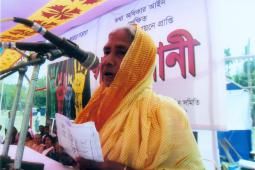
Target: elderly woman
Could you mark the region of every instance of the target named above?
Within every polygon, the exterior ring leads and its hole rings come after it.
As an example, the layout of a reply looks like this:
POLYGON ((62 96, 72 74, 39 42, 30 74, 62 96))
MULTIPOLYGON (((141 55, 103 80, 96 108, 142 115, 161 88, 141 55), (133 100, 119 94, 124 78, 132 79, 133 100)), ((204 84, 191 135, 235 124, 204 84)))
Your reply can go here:
POLYGON ((81 123, 89 121, 94 121, 99 132, 101 141, 102 149, 105 160, 102 164, 80 158, 78 162, 80 169, 173 169, 193 169, 195 170, 204 169, 195 139, 184 111, 173 99, 155 94, 152 89, 153 75, 156 59, 156 47, 150 36, 137 25, 118 29, 110 33, 108 41, 104 47, 104 55, 101 67, 101 74, 102 78, 100 86, 95 92, 89 102, 76 119, 76 123, 81 123))

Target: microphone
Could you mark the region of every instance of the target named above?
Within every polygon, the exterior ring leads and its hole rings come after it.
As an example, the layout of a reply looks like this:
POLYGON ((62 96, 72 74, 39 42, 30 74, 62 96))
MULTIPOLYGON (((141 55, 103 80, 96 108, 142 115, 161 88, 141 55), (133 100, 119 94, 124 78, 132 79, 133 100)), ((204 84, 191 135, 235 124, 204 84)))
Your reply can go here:
POLYGON ((48 40, 60 49, 67 55, 76 59, 85 67, 88 69, 95 69, 99 64, 99 60, 93 53, 85 51, 79 48, 79 46, 71 41, 68 40, 63 38, 63 39, 46 30, 46 29, 37 23, 26 19, 15 17, 13 18, 14 22, 22 23, 23 24, 31 28, 42 35, 42 36, 48 40))
POLYGON ((57 49, 58 48, 54 45, 50 43, 38 42, 33 43, 23 42, 1 42, 0 44, 0 48, 10 48, 14 49, 17 48, 21 50, 29 51, 33 51, 39 53, 43 53, 48 52, 48 51, 53 49, 57 49))

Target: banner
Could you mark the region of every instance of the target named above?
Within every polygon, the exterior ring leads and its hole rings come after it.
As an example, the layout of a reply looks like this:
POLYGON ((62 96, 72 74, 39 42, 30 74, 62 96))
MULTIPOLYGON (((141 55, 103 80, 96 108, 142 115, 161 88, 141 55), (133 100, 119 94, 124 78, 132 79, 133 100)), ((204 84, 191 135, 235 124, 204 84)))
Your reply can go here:
MULTIPOLYGON (((138 24, 147 32, 152 36, 157 47, 157 62, 154 74, 154 80, 153 89, 159 94, 172 97, 184 108, 187 114, 193 128, 198 129, 226 129, 227 125, 225 124, 228 114, 225 110, 225 104, 226 88, 224 69, 224 62, 223 58, 216 57, 211 55, 209 24, 208 18, 207 1, 203 0, 186 1, 184 0, 152 0, 144 1, 138 0, 123 7, 110 12, 84 25, 77 27, 63 35, 72 40, 71 36, 81 48, 96 53, 98 57, 103 57, 103 47, 107 41, 109 33, 116 28, 128 25, 134 23, 138 24)), ((92 93, 98 85, 100 76, 95 69, 90 78, 92 93)))
POLYGON ((62 61, 58 62, 48 65, 47 89, 47 112, 49 117, 54 118, 56 113, 63 114, 73 120, 86 104, 90 98, 90 92, 89 73, 86 69, 79 64, 76 60, 72 59, 62 61))

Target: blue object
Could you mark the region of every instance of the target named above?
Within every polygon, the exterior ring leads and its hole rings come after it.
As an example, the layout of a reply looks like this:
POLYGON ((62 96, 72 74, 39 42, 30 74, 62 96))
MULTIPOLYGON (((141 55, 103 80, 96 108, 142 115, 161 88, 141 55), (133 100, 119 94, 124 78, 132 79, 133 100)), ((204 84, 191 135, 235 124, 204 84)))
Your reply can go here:
POLYGON ((0 48, 0 54, 1 56, 3 52, 3 48, 0 48))
POLYGON ((231 82, 231 83, 226 84, 226 89, 229 90, 241 90, 241 88, 237 85, 231 82))
MULTIPOLYGON (((218 131, 217 134, 218 140, 219 142, 225 138, 226 139, 227 139, 232 146, 239 154, 242 158, 243 159, 248 160, 250 159, 251 143, 251 130, 233 130, 229 131, 218 131)), ((236 162, 240 159, 237 156, 229 146, 228 149, 231 155, 235 162, 236 162)), ((220 156, 226 157, 226 155, 219 143, 218 147, 219 145, 220 156)))

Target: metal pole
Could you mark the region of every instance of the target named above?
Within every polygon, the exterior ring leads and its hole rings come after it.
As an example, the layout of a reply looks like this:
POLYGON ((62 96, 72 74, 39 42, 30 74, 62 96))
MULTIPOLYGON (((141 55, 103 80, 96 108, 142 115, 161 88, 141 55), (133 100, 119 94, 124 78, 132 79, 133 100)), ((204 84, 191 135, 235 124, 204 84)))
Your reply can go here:
POLYGON ((15 120, 16 113, 20 96, 22 84, 25 73, 27 71, 27 67, 23 67, 25 68, 20 68, 19 75, 19 77, 17 85, 17 89, 14 101, 12 106, 11 115, 10 119, 8 123, 7 133, 4 144, 2 154, 4 156, 8 156, 9 145, 12 139, 13 128, 15 120))
POLYGON ((28 129, 29 118, 30 112, 32 108, 33 104, 33 100, 35 91, 36 83, 38 79, 39 69, 40 69, 40 65, 35 65, 33 69, 33 71, 29 88, 28 94, 26 100, 27 102, 25 106, 25 109, 23 118, 21 128, 19 139, 16 154, 14 164, 14 169, 20 169, 21 167, 21 163, 23 155, 26 136, 28 129))

